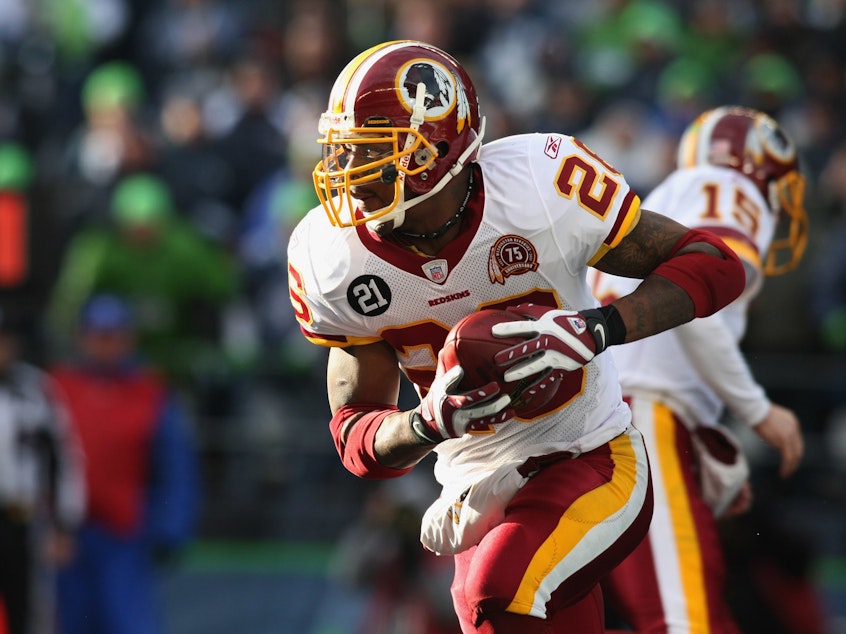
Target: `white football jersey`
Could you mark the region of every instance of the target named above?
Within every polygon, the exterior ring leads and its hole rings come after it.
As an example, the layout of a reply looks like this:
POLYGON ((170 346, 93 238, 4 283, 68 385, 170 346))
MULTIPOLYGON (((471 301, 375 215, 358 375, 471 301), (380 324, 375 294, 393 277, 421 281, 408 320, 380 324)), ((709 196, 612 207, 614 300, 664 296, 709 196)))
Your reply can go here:
MULTIPOLYGON (((585 279, 585 270, 622 239, 639 218, 640 202, 622 176, 576 140, 564 135, 528 134, 491 142, 483 147, 476 166, 474 190, 464 220, 471 226, 434 258, 415 253, 389 239, 380 239, 363 226, 343 230, 330 225, 322 206, 312 210, 293 232, 288 249, 291 298, 303 332, 310 341, 322 345, 348 346, 386 340, 395 350, 400 368, 422 394, 434 378, 438 354, 451 327, 463 317, 479 309, 531 302, 575 310, 598 306, 585 279)), ((623 402, 610 355, 598 355, 585 369, 570 373, 545 414, 531 420, 513 419, 489 431, 439 443, 436 476, 442 483, 521 458, 554 450, 589 451, 621 433, 630 422, 630 412, 623 402)))
MULTIPOLYGON (((746 273, 746 288, 740 297, 719 312, 737 343, 746 332, 748 303, 759 293, 763 279, 762 263, 773 237, 775 219, 759 190, 752 182, 733 169, 718 166, 704 165, 675 171, 643 201, 643 208, 662 213, 689 227, 709 230, 722 238, 743 261, 746 273)), ((676 332, 669 330, 639 341, 611 348, 624 392, 646 391, 661 395, 701 424, 715 424, 721 415, 724 403, 699 375, 683 351, 676 332)), ((596 297, 604 304, 633 291, 641 281, 608 275, 591 268, 587 278, 596 297)))

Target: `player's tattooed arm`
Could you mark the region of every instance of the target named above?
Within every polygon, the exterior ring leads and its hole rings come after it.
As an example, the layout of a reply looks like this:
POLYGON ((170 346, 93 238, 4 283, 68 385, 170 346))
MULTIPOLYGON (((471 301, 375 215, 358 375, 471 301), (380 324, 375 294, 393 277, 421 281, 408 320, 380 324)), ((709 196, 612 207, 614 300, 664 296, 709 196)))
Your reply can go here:
MULTIPOLYGON (((669 258, 673 249, 680 239, 689 231, 687 227, 663 215, 642 209, 639 221, 626 237, 615 248, 611 250, 596 264, 596 268, 606 273, 625 277, 644 278, 658 266, 669 258)), ((677 254, 700 251, 719 257, 723 257, 719 250, 711 244, 701 242, 685 245, 677 254)))
MULTIPOLYGON (((690 321, 694 316, 694 302, 684 289, 664 277, 649 274, 672 256, 674 247, 689 232, 688 228, 665 216, 642 209, 640 221, 617 247, 609 251, 596 265, 597 269, 610 274, 644 279, 636 291, 613 302, 626 326, 626 342, 640 339, 690 321)), ((722 258, 723 254, 714 246, 705 242, 693 242, 681 248, 674 256, 697 251, 722 258)))

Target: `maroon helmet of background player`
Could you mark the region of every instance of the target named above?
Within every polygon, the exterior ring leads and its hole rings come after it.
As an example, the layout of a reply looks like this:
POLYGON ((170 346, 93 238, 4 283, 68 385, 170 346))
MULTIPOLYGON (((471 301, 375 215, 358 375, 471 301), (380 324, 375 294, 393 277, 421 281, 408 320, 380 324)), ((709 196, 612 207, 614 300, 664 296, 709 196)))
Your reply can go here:
POLYGON ((777 122, 763 112, 738 106, 723 106, 703 113, 684 132, 678 149, 678 167, 683 168, 707 164, 728 167, 736 170, 751 180, 761 192, 779 224, 776 235, 771 244, 764 267, 766 275, 779 275, 793 269, 799 262, 807 244, 807 217, 803 201, 806 182, 800 171, 796 147, 777 122))

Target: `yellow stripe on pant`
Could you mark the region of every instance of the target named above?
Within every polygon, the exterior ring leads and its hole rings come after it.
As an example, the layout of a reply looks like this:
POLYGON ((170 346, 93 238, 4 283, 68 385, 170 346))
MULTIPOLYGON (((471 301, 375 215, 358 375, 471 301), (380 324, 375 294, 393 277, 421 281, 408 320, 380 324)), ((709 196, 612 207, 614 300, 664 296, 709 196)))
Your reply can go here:
POLYGON ((615 465, 611 480, 577 499, 566 511, 551 534, 536 552, 523 577, 514 598, 506 610, 510 612, 541 617, 545 616, 545 605, 554 590, 566 579, 587 564, 619 537, 621 516, 631 511, 631 517, 623 523, 627 528, 637 515, 646 494, 648 480, 646 455, 639 440, 635 445, 629 434, 625 433, 609 442, 615 465))

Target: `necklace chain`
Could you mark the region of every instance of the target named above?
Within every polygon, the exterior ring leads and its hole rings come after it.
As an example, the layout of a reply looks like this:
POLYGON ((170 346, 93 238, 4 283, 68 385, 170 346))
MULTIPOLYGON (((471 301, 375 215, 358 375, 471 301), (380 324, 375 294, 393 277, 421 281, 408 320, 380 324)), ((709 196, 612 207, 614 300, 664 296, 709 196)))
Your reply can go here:
POLYGON ((471 169, 468 188, 464 199, 455 215, 449 219, 439 228, 432 232, 420 234, 406 231, 399 229, 395 230, 405 238, 432 240, 439 238, 442 236, 459 221, 462 217, 471 195, 473 187, 473 172, 471 169))

